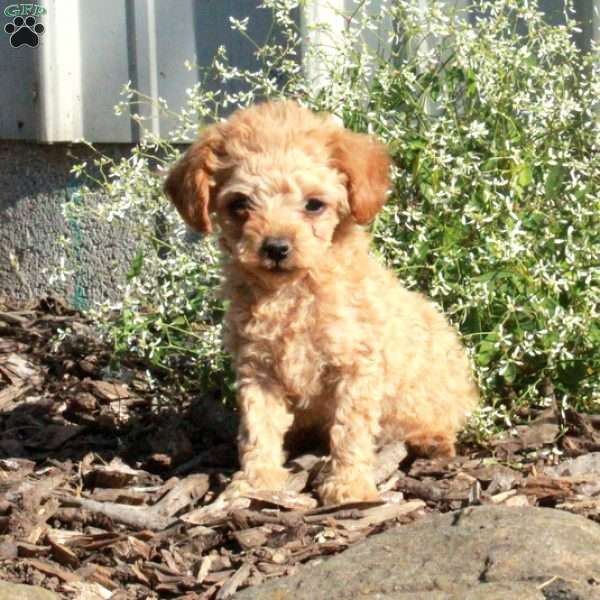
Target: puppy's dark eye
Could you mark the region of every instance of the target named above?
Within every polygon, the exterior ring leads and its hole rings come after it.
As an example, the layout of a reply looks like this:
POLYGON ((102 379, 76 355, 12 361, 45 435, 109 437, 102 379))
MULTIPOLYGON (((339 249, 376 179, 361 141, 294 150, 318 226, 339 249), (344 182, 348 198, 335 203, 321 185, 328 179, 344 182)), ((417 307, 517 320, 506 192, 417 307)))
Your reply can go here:
POLYGON ((306 211, 315 214, 322 212, 325 208, 326 204, 322 201, 315 198, 311 198, 306 201, 305 208, 306 211))
POLYGON ((245 211, 250 210, 250 198, 242 194, 235 194, 233 198, 229 201, 228 205, 228 209, 231 214, 235 215, 239 215, 245 211))

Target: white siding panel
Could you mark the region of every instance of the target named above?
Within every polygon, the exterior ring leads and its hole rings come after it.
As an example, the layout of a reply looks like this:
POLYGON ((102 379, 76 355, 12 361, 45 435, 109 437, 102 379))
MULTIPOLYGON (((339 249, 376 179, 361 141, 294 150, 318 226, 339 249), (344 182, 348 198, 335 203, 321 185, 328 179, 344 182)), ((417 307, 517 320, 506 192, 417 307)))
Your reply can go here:
MULTIPOLYGON (((81 58, 80 84, 82 91, 82 137, 93 142, 125 142, 131 140, 131 124, 126 115, 119 118, 115 116, 113 108, 118 101, 123 86, 130 78, 128 50, 128 29, 126 3, 102 0, 78 0, 78 15, 81 38, 80 50, 81 58)), ((58 5, 64 0, 54 0, 58 5)), ((65 134, 63 140, 69 139, 65 134)), ((61 33, 60 44, 63 39, 61 33)))

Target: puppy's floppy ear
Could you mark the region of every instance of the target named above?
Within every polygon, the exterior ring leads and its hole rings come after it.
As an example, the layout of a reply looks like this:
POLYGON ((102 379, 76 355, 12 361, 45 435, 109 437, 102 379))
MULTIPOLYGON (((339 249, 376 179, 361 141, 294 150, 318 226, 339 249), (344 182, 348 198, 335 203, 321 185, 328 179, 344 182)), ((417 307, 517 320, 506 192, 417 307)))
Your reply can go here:
POLYGON ((332 149, 333 165, 348 177, 347 185, 350 207, 352 215, 357 223, 364 224, 370 222, 385 203, 389 182, 390 159, 386 147, 369 135, 353 133, 347 130, 341 129, 334 132, 331 144, 332 149))
POLYGON ((216 184, 215 175, 221 164, 223 137, 218 125, 213 125, 206 130, 199 140, 192 144, 181 159, 171 168, 164 185, 164 190, 176 207, 183 220, 192 228, 203 233, 212 233, 212 226, 209 215, 211 208, 211 198, 214 194, 216 184))

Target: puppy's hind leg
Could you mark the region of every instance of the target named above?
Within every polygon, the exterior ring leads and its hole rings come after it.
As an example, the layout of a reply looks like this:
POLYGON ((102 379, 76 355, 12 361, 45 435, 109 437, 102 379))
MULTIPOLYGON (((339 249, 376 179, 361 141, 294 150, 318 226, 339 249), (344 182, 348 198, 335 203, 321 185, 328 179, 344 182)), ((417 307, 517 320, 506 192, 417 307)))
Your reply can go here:
POLYGON ((430 431, 423 429, 416 429, 408 434, 405 439, 408 449, 414 456, 424 458, 451 458, 456 455, 455 444, 455 435, 451 433, 439 431, 430 431))

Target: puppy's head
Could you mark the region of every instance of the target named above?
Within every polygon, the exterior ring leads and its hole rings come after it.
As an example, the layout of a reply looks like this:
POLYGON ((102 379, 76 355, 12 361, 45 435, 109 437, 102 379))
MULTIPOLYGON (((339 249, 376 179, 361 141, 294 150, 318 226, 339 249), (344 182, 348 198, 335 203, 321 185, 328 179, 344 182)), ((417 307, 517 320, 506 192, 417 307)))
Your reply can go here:
POLYGON ((389 159, 385 147, 367 135, 353 133, 335 124, 329 116, 316 114, 291 102, 269 102, 238 111, 225 122, 211 126, 172 169, 166 181, 165 190, 188 225, 201 232, 211 232, 213 216, 220 226, 223 246, 240 266, 264 278, 286 278, 319 267, 333 243, 338 225, 351 219, 360 224, 367 224, 384 204, 388 187, 389 159))

